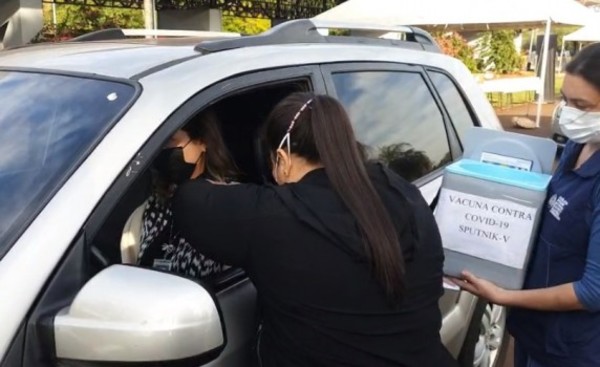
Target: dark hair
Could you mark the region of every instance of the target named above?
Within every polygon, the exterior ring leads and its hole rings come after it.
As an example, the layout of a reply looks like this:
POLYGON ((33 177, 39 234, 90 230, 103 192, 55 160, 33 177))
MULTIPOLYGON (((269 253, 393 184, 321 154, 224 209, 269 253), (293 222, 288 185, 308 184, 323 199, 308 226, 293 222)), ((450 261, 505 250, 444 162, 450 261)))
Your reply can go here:
POLYGON ((205 168, 206 172, 214 179, 222 181, 229 179, 235 179, 238 173, 237 169, 231 157, 222 137, 217 116, 213 110, 205 110, 199 114, 190 122, 182 128, 193 140, 199 140, 206 145, 205 168))
POLYGON ((600 94, 600 43, 596 43, 582 49, 570 63, 566 67, 566 72, 573 75, 579 76, 595 87, 600 94))
POLYGON ((267 120, 265 138, 270 152, 275 151, 286 133, 291 121, 304 104, 312 100, 306 109, 299 115, 291 132, 290 143, 290 151, 312 163, 322 164, 332 185, 356 220, 364 241, 366 255, 368 256, 375 277, 383 287, 388 298, 395 302, 400 300, 404 289, 404 261, 396 231, 389 213, 367 174, 363 152, 359 148, 348 116, 343 106, 336 100, 328 96, 309 93, 294 93, 282 100, 274 109, 267 120))

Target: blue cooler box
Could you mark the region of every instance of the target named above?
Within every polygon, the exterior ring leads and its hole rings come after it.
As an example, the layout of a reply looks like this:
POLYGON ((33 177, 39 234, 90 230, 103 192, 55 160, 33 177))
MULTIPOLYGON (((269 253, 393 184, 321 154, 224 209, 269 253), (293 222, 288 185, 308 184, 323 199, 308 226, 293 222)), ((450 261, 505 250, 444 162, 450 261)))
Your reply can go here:
POLYGON ((444 272, 448 275, 458 277, 463 270, 467 270, 502 287, 509 289, 522 289, 526 268, 531 251, 536 239, 538 226, 551 176, 547 174, 518 169, 471 159, 463 159, 445 168, 438 204, 435 211, 436 220, 440 230, 444 247, 445 257, 444 272))

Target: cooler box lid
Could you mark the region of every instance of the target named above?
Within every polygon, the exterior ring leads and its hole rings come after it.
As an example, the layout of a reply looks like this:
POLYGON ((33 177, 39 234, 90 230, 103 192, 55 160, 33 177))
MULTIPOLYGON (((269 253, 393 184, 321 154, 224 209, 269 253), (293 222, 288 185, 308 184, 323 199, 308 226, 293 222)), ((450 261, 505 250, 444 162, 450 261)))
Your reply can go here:
POLYGON ((523 171, 507 167, 485 163, 469 159, 462 159, 446 167, 446 171, 450 173, 498 183, 534 191, 538 191, 542 192, 546 190, 551 179, 550 175, 535 172, 523 171))

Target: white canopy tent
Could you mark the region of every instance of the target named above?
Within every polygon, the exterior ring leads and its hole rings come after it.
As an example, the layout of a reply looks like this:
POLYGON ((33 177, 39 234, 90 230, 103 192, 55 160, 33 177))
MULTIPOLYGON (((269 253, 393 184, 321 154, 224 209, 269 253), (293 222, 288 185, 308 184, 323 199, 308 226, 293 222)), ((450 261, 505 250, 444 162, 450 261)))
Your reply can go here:
POLYGON ((559 68, 562 69, 562 65, 566 42, 600 42, 600 13, 596 17, 595 21, 590 22, 589 24, 583 27, 578 30, 563 37, 560 56, 559 64, 559 68))
POLYGON ((586 26, 578 30, 563 37, 564 41, 589 42, 600 42, 600 16, 598 19, 598 23, 591 25, 586 26))
MULTIPOLYGON (((508 0, 498 1, 476 0, 423 0, 419 1, 399 0, 349 0, 321 14, 315 18, 324 21, 340 21, 389 25, 407 25, 418 26, 433 31, 437 30, 458 31, 481 31, 508 28, 545 28, 543 55, 547 55, 549 47, 549 37, 552 24, 579 25, 586 25, 594 13, 590 10, 574 0, 508 0)), ((543 77, 540 84, 536 120, 536 126, 539 126, 544 94, 543 77)), ((542 56, 541 75, 545 75, 547 67, 547 58, 542 56)))

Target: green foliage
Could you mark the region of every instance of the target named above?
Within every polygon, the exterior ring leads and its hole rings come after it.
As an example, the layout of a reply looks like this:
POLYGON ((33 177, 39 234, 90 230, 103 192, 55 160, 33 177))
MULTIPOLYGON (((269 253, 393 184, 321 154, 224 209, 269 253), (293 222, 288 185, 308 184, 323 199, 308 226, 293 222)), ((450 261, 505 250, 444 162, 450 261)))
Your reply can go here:
POLYGON ((460 60, 464 63, 471 72, 478 72, 478 64, 474 57, 474 52, 465 39, 457 33, 452 32, 444 34, 439 33, 433 35, 436 41, 444 53, 460 60))
POLYGON ((320 12, 334 7, 344 1, 336 0, 284 0, 277 4, 277 0, 263 0, 259 1, 253 0, 243 0, 239 1, 223 0, 216 0, 214 6, 223 10, 223 15, 227 17, 234 17, 247 18, 257 14, 248 9, 263 9, 258 14, 271 14, 275 11, 276 16, 286 16, 289 12, 292 18, 297 18, 302 11, 309 10, 320 12), (298 14, 292 14, 296 12, 298 14))
MULTIPOLYGON (((143 10, 137 9, 128 9, 97 7, 90 5, 81 6, 60 4, 56 6, 56 24, 53 23, 52 7, 48 4, 44 4, 44 14, 45 24, 43 29, 33 42, 58 41, 69 39, 96 30, 116 27, 125 28, 144 28, 144 19, 143 10)), ((271 27, 271 21, 267 19, 258 19, 233 16, 235 9, 223 12, 222 30, 248 35, 257 34, 265 31, 271 27)), ((334 0, 303 0, 293 3, 300 7, 320 7, 324 5, 329 8, 337 5, 338 1, 334 0)), ((244 7, 260 6, 260 3, 245 0, 244 7)), ((217 0, 218 5, 228 4, 227 0, 217 0)), ((274 4, 277 0, 263 0, 274 4)))
MULTIPOLYGON (((569 34, 581 28, 577 26, 557 26, 553 28, 553 33, 557 35, 557 46, 560 50, 564 36, 569 34)), ((523 38, 522 51, 529 51, 531 39, 534 36, 533 31, 524 31, 523 34, 523 38)), ((574 49, 573 44, 567 43, 565 45, 566 49, 574 49)), ((537 36, 543 36, 544 29, 542 29, 537 32, 537 36)), ((537 40, 537 38, 533 40, 534 42, 534 51, 535 49, 535 43, 537 40)))
MULTIPOLYGON (((522 47, 521 51, 526 52, 528 53, 531 42, 531 40, 534 36, 534 32, 533 30, 523 31, 522 47)), ((533 48, 535 51, 535 44, 536 40, 534 37, 533 42, 533 48)))
POLYGON ((504 30, 498 31, 486 32, 483 38, 482 47, 482 57, 485 69, 492 69, 499 73, 505 74, 520 69, 522 61, 514 45, 515 31, 504 30))
POLYGON ((328 35, 331 36, 344 36, 346 37, 351 36, 351 31, 346 29, 329 29, 328 31, 328 35))
POLYGON ((45 22, 44 27, 34 42, 51 41, 59 41, 69 39, 90 32, 97 30, 117 27, 122 28, 143 28, 144 24, 143 11, 138 9, 129 9, 107 8, 90 6, 68 5, 61 5, 56 7, 56 25, 53 24, 53 18, 51 6, 44 6, 44 18, 45 22))
POLYGON ((413 181, 431 172, 434 166, 433 164, 425 152, 416 150, 408 143, 399 143, 381 147, 379 150, 378 160, 400 175, 405 179, 409 181, 413 181))
MULTIPOLYGON (((560 49, 563 41, 564 36, 568 35, 568 34, 572 33, 581 28, 581 27, 574 26, 576 27, 568 26, 564 26, 560 27, 555 27, 554 32, 557 36, 557 48, 560 49)), ((568 48, 573 46, 573 44, 569 45, 568 43, 564 46, 568 48)), ((574 46, 573 49, 574 51, 574 46)))
POLYGON ((304 5, 314 7, 321 7, 325 4, 326 8, 331 8, 341 3, 340 1, 330 0, 324 0, 326 1, 320 0, 303 0, 301 3, 304 5))
POLYGON ((271 27, 271 23, 269 19, 264 19, 244 18, 228 16, 222 16, 222 27, 223 31, 240 33, 246 35, 252 35, 264 32, 271 27))

